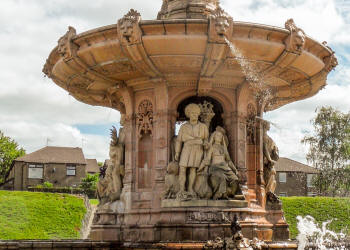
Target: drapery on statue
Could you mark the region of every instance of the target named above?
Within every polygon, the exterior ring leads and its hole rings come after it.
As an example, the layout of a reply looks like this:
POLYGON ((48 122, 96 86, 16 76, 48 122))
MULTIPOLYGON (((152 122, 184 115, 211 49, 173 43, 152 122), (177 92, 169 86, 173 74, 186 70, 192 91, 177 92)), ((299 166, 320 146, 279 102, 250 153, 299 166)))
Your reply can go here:
MULTIPOLYGON (((124 176, 125 169, 124 168, 124 153, 125 135, 123 127, 119 131, 119 139, 117 135, 117 131, 115 127, 111 130, 111 134, 110 153, 109 151, 110 159, 108 162, 106 172, 104 178, 101 178, 97 185, 97 195, 100 202, 99 206, 102 206, 109 202, 113 202, 120 199, 120 197, 123 185, 122 180, 124 176)), ((124 115, 121 115, 121 119, 120 124, 123 125, 124 123, 124 115)))
POLYGON ((180 128, 178 136, 176 140, 175 151, 175 161, 178 161, 180 169, 179 172, 179 178, 180 190, 177 195, 177 198, 182 199, 193 198, 197 196, 194 190, 194 184, 196 177, 196 172, 200 165, 203 157, 204 151, 204 147, 208 147, 208 140, 209 134, 208 127, 203 123, 199 122, 198 118, 201 112, 199 105, 193 103, 186 106, 185 110, 185 114, 189 119, 189 121, 183 124, 180 128), (188 186, 186 189, 186 182, 188 182, 188 186), (189 174, 187 174, 187 170, 189 170, 189 174))
POLYGON ((211 187, 213 191, 213 200, 221 199, 225 199, 234 198, 235 195, 238 189, 239 181, 238 183, 237 171, 229 155, 227 147, 228 143, 228 139, 226 135, 226 131, 222 127, 218 126, 215 132, 211 135, 209 143, 210 147, 205 156, 198 171, 207 168, 209 165, 209 182, 211 187))
POLYGON ((263 158, 264 166, 264 179, 266 187, 265 188, 267 195, 268 200, 273 201, 277 201, 278 199, 276 195, 274 194, 276 186, 276 171, 274 167, 279 158, 279 151, 277 146, 270 136, 269 137, 267 133, 270 129, 270 123, 266 121, 263 121, 263 152, 264 160, 263 158))

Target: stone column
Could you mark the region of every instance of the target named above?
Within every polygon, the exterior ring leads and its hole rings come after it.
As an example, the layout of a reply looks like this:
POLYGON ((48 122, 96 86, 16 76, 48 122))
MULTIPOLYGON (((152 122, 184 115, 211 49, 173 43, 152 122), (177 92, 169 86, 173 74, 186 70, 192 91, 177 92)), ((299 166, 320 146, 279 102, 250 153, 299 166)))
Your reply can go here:
POLYGON ((155 143, 154 150, 155 156, 154 169, 152 175, 153 187, 153 191, 152 208, 161 208, 161 196, 164 190, 164 184, 167 165, 169 162, 169 151, 171 139, 171 117, 170 113, 168 109, 168 89, 167 82, 163 79, 154 80, 155 88, 154 87, 155 97, 155 103, 154 132, 155 143))

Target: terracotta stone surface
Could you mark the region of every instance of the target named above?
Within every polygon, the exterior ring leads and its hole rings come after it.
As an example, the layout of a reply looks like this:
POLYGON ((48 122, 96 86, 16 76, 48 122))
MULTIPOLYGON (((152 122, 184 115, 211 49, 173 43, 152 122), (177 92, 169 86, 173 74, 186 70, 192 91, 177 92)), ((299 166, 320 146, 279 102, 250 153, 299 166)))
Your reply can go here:
POLYGON ((119 201, 108 205, 111 211, 106 212, 115 214, 116 220, 110 224, 93 225, 90 237, 94 240, 117 240, 130 243, 139 241, 152 242, 179 241, 205 241, 217 236, 226 237, 230 234, 230 221, 237 215, 242 227, 243 235, 251 239, 255 237, 268 241, 288 240, 289 231, 280 206, 267 204, 263 168, 263 129, 261 121, 264 111, 274 110, 286 104, 313 96, 326 85, 327 75, 338 63, 332 50, 307 36, 292 20, 287 20, 284 28, 236 21, 221 9, 217 0, 164 0, 157 20, 143 20, 137 11, 131 10, 115 24, 78 34, 71 26, 50 54, 43 69, 45 74, 79 101, 89 104, 114 108, 126 116, 123 130, 125 134, 125 172, 123 180, 123 188, 119 201), (191 103, 203 105, 205 100, 213 104, 215 115, 208 128, 211 135, 217 126, 223 127, 227 137, 227 153, 237 171, 239 182, 239 192, 230 200, 215 200, 197 199, 193 196, 191 200, 162 199, 166 189, 168 164, 174 160, 173 143, 177 124, 185 121, 184 107, 191 103), (248 72, 244 65, 248 65, 254 71, 248 72))

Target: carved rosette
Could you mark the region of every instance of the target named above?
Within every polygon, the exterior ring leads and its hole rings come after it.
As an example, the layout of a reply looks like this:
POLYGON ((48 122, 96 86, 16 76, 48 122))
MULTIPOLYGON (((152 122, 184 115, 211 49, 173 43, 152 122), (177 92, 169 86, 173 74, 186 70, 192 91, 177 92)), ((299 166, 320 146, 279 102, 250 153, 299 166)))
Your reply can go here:
POLYGON ((257 113, 255 108, 253 104, 248 104, 247 111, 247 123, 246 127, 247 143, 250 144, 255 144, 256 142, 256 119, 257 113))
POLYGON ((118 32, 120 40, 124 45, 129 45, 134 44, 140 42, 142 33, 139 26, 139 22, 141 21, 141 17, 140 13, 133 9, 131 9, 122 19, 118 20, 118 32))
POLYGON ((140 104, 138 108, 138 112, 136 115, 136 121, 138 133, 139 138, 140 136, 141 138, 143 134, 148 134, 148 132, 151 136, 153 132, 153 107, 152 103, 148 100, 143 100, 140 104))
POLYGON ((293 19, 288 19, 285 24, 285 28, 289 30, 290 31, 290 35, 288 37, 285 42, 287 51, 300 55, 304 49, 306 38, 305 32, 301 29, 296 26, 293 19))

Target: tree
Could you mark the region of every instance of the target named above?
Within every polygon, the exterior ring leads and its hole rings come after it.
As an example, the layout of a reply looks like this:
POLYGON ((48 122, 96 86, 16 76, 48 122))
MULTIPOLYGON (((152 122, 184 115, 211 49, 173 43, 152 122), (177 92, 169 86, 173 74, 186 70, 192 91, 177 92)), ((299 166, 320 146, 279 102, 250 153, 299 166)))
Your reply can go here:
POLYGON ((25 150, 23 148, 19 148, 19 145, 14 140, 9 137, 5 136, 0 130, 0 186, 1 186, 5 184, 10 181, 8 178, 11 170, 13 166, 12 163, 15 159, 24 155, 25 154, 25 150))
POLYGON ((320 174, 315 179, 315 185, 321 195, 330 195, 334 196, 338 194, 340 195, 345 191, 349 192, 349 185, 350 179, 349 172, 350 150, 350 113, 343 113, 338 110, 331 107, 323 107, 316 109, 317 115, 312 121, 314 129, 314 134, 305 136, 301 143, 309 145, 309 151, 307 154, 307 161, 319 170, 320 174))
POLYGON ((99 180, 99 175, 98 173, 94 175, 89 174, 88 173, 86 177, 82 179, 82 181, 80 185, 80 189, 81 187, 87 194, 89 191, 93 191, 96 190, 96 186, 99 180))

